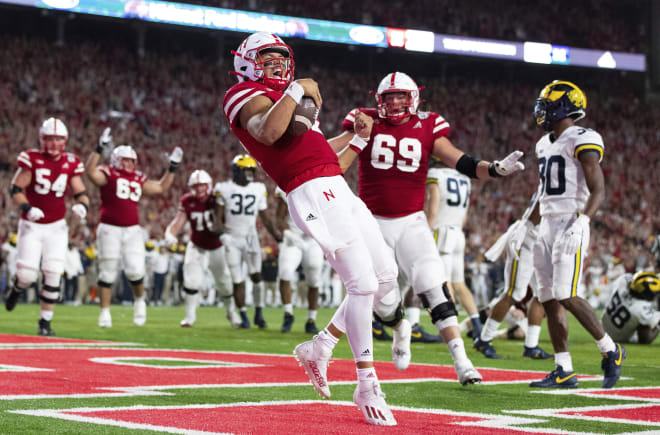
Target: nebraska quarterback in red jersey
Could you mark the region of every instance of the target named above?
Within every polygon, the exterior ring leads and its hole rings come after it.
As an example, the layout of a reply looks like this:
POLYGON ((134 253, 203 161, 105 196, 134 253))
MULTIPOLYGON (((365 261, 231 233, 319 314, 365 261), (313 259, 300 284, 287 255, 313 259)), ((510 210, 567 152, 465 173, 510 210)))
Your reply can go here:
POLYGON ((181 197, 178 212, 165 231, 165 238, 168 244, 172 245, 177 243, 176 235, 180 232, 187 220, 190 224, 190 240, 187 245, 183 265, 183 289, 186 294, 186 317, 181 323, 181 327, 192 327, 196 319, 196 309, 199 302, 200 291, 203 287, 206 269, 210 270, 227 312, 227 318, 233 326, 237 326, 240 322, 232 304, 232 285, 226 265, 225 253, 218 235, 214 232, 216 219, 215 210, 216 201, 212 191, 212 180, 209 174, 203 170, 195 170, 189 177, 188 184, 190 191, 181 197))
POLYGON ((85 165, 85 171, 88 177, 101 191, 101 199, 100 222, 97 228, 97 236, 99 267, 98 285, 100 290, 100 303, 101 311, 98 323, 100 327, 112 327, 112 322, 110 313, 111 289, 119 270, 120 259, 123 261, 124 271, 134 293, 134 323, 141 327, 146 321, 146 306, 143 283, 145 272, 145 238, 139 225, 138 203, 142 195, 156 195, 164 193, 171 185, 184 152, 177 146, 169 157, 169 169, 159 181, 149 180, 146 175, 137 170, 137 154, 130 145, 120 145, 111 152, 110 165, 97 165, 104 149, 112 145, 109 127, 104 130, 98 146, 89 156, 85 165))
MULTIPOLYGON (((377 109, 355 109, 346 116, 343 126, 348 136, 359 129, 363 131, 339 157, 341 167, 345 171, 359 155, 359 196, 374 214, 388 245, 394 250, 399 266, 411 283, 414 290, 431 314, 432 320, 438 329, 452 356, 459 381, 463 385, 481 382, 481 377, 466 355, 457 320, 457 313, 446 286, 445 268, 439 255, 424 213, 425 184, 430 155, 433 155, 460 172, 473 178, 484 178, 508 175, 525 167, 518 160, 523 154, 518 150, 501 161, 492 163, 476 160, 455 147, 448 139, 449 123, 440 115, 430 112, 418 112, 419 89, 413 80, 403 72, 389 73, 380 83, 376 95, 377 109), (362 129, 365 124, 371 128, 362 129)), ((400 306, 400 294, 387 300, 395 306, 400 306)))
POLYGON ((89 203, 82 180, 83 166, 78 157, 71 153, 64 152, 68 137, 68 131, 62 120, 50 118, 43 122, 39 132, 41 150, 34 149, 21 152, 18 157, 18 168, 12 181, 11 196, 22 212, 18 228, 16 275, 14 286, 10 289, 6 301, 6 310, 13 310, 20 295, 37 281, 40 265, 44 279, 43 286, 40 292, 41 312, 38 331, 39 335, 51 336, 55 335, 50 326, 55 302, 59 299, 60 281, 64 269, 68 240, 68 227, 65 221, 66 205, 64 195, 69 185, 77 203, 72 206, 72 211, 81 219, 85 218, 89 203))
POLYGON ((370 324, 374 297, 397 288, 397 269, 392 251, 387 247, 373 217, 362 201, 353 194, 342 176, 334 148, 344 148, 349 140, 347 136, 326 140, 317 124, 298 137, 285 133, 297 105, 305 95, 313 98, 318 108, 323 104, 317 83, 310 78, 293 81, 294 65, 292 49, 277 36, 267 33, 255 33, 245 39, 234 53, 234 72, 240 82, 227 91, 223 103, 223 110, 233 132, 251 155, 287 195, 289 211, 296 225, 320 245, 329 262, 341 277, 347 287, 347 295, 328 326, 313 340, 298 345, 294 352, 318 392, 327 399, 330 395, 326 377, 329 356, 342 331, 346 331, 357 366, 358 384, 353 398, 369 423, 379 425, 395 425, 396 421, 385 401, 373 365, 373 345, 370 324))

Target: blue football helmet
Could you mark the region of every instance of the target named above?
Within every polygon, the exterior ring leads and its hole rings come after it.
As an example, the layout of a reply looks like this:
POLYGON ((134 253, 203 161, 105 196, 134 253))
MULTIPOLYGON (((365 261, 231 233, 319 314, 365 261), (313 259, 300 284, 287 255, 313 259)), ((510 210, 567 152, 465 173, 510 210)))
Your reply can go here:
POLYGON ((576 121, 584 117, 587 104, 586 96, 576 85, 570 82, 556 80, 544 87, 536 101, 534 109, 534 115, 537 125, 541 126, 546 131, 551 131, 554 124, 562 119, 569 117, 576 121))

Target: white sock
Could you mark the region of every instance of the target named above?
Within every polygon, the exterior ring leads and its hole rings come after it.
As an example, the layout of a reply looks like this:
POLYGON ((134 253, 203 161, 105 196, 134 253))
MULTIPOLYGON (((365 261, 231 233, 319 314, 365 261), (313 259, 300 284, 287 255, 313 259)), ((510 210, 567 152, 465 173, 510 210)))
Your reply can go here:
POLYGON ((525 340, 525 346, 531 348, 537 347, 540 333, 541 329, 541 325, 528 325, 525 340))
POLYGON ((139 297, 134 297, 134 304, 138 302, 143 302, 145 301, 145 297, 143 296, 139 297))
POLYGON ((310 320, 315 321, 317 316, 317 310, 308 310, 308 320, 310 320))
POLYGON ((51 309, 50 311, 44 310, 42 309, 40 313, 41 318, 47 321, 51 321, 53 317, 54 313, 51 309))
POLYGON ((196 294, 187 294, 186 301, 186 318, 190 320, 194 320, 196 317, 197 300, 199 293, 194 293, 196 294))
POLYGON ((109 316, 110 312, 110 308, 108 307, 106 308, 101 308, 100 310, 101 314, 103 314, 107 313, 109 316))
POLYGON ((377 377, 376 372, 374 367, 370 367, 368 368, 357 368, 357 373, 358 381, 362 382, 363 381, 376 380, 377 382, 377 377))
POLYGON ((611 338, 606 332, 604 336, 604 337, 596 342, 601 353, 604 354, 610 351, 614 351, 616 350, 616 346, 614 342, 611 338))
POLYGON ((284 304, 283 309, 284 307, 284 312, 288 314, 293 314, 293 307, 291 303, 287 303, 289 304, 284 304))
POLYGON ((486 322, 483 326, 481 334, 481 341, 489 342, 494 339, 501 323, 489 317, 486 322))
POLYGON ((559 352, 555 354, 555 364, 562 367, 564 371, 569 372, 573 372, 572 360, 569 352, 559 352))
POLYGON ((346 333, 350 346, 356 362, 369 362, 373 361, 373 340, 371 322, 374 294, 365 295, 347 294, 345 301, 345 311, 346 333))
POLYGON ((339 341, 339 339, 330 333, 324 328, 318 335, 315 340, 321 347, 324 352, 328 358, 330 357, 334 348, 339 341))
POLYGON ((244 306, 240 308, 240 312, 245 312, 247 311, 247 307, 245 306, 244 306))
POLYGON ((416 307, 406 307, 406 317, 410 322, 413 326, 419 323, 420 317, 420 308, 416 307))
POLYGON ((466 363, 471 363, 467 356, 462 338, 456 338, 448 342, 447 346, 452 358, 456 365, 463 365, 466 363))
POLYGON ((257 283, 253 283, 253 295, 255 307, 263 307, 264 305, 264 283, 265 282, 261 281, 257 283))

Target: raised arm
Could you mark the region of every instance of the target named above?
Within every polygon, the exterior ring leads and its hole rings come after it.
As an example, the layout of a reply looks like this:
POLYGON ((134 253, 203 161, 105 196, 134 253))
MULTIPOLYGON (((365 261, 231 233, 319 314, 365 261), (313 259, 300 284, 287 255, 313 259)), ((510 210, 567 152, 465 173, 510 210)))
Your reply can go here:
POLYGON ((99 144, 89 156, 85 164, 85 173, 91 182, 98 187, 105 185, 108 181, 106 176, 98 167, 99 160, 105 149, 106 149, 112 146, 112 137, 110 134, 111 128, 107 127, 99 139, 99 144))
POLYGON ((158 195, 167 191, 172 184, 174 179, 174 174, 177 170, 183 155, 183 150, 179 147, 175 147, 169 157, 169 168, 161 178, 159 181, 151 180, 147 180, 142 187, 143 194, 148 195, 158 195))
POLYGON ((472 178, 484 179, 505 176, 524 169, 524 165, 518 161, 524 154, 520 151, 515 151, 500 161, 487 162, 489 161, 475 159, 454 146, 449 139, 443 136, 435 140, 433 148, 432 154, 440 159, 449 166, 472 178))

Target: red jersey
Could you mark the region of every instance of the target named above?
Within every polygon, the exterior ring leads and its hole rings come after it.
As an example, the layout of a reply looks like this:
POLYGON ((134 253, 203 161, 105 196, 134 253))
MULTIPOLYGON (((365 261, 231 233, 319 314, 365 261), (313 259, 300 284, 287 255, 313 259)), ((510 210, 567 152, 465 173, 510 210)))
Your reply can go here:
POLYGON ((108 182, 100 188, 101 198, 100 222, 112 225, 124 227, 138 225, 139 223, 138 203, 141 197, 143 184, 147 181, 147 177, 141 171, 136 171, 131 173, 105 165, 100 165, 99 170, 105 174, 108 182))
POLYGON ((215 217, 215 197, 209 194, 206 199, 202 200, 197 198, 191 193, 187 193, 181 197, 179 210, 185 213, 191 227, 191 240, 197 247, 207 250, 213 250, 223 246, 217 234, 211 231, 214 227, 215 217))
POLYGON ((241 108, 253 98, 259 95, 265 96, 276 102, 284 95, 258 82, 247 81, 235 85, 227 91, 223 103, 223 110, 233 132, 252 157, 258 161, 266 173, 287 193, 309 180, 324 176, 342 175, 336 154, 329 145, 317 124, 305 133, 299 136, 292 136, 286 133, 276 142, 270 146, 261 143, 252 137, 247 130, 239 126, 239 113, 241 108))
MULTIPOLYGON (((30 183, 25 190, 25 194, 30 205, 41 209, 45 216, 37 223, 51 223, 64 218, 66 211, 66 206, 64 196, 71 177, 80 176, 84 173, 84 166, 77 156, 71 153, 63 153, 58 160, 54 160, 39 150, 31 149, 20 153, 17 159, 18 167, 31 171, 32 175, 30 183)), ((25 213, 21 213, 21 218, 26 219, 25 213)))
POLYGON ((355 151, 359 152, 359 196, 375 216, 401 217, 423 210, 425 195, 425 186, 429 159, 435 140, 448 134, 450 129, 449 124, 444 118, 434 112, 419 112, 403 124, 393 125, 378 116, 377 109, 354 109, 345 118, 342 125, 344 130, 353 131, 355 114, 358 110, 372 117, 374 122, 369 141, 363 151, 351 146, 355 151))

